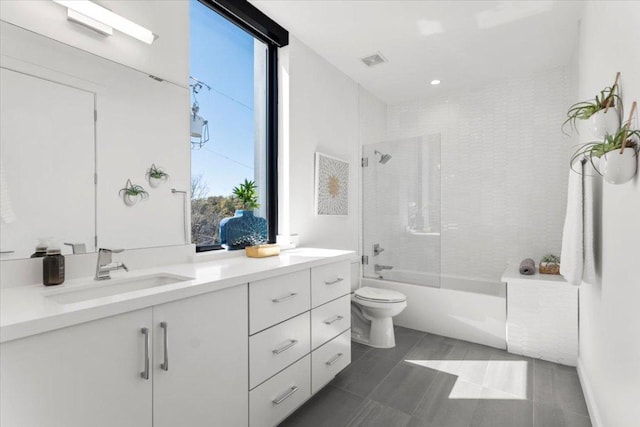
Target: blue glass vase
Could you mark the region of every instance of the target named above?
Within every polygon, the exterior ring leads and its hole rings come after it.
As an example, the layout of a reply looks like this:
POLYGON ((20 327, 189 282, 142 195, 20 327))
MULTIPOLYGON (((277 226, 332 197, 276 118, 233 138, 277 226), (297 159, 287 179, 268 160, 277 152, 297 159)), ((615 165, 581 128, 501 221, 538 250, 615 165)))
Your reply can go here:
POLYGON ((243 249, 247 246, 251 246, 267 242, 267 219, 255 216, 252 210, 235 210, 235 216, 226 218, 221 221, 219 227, 219 232, 221 243, 231 250, 243 249))

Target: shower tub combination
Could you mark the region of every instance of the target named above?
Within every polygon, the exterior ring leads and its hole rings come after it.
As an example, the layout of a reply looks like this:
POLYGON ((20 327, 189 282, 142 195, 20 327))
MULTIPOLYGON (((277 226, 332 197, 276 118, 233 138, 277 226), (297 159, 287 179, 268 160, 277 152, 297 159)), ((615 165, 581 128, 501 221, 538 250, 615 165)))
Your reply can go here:
MULTIPOLYGON (((440 134, 426 136, 363 146, 363 163, 363 253, 365 261, 362 270, 360 286, 396 291, 406 295, 407 307, 392 320, 397 325, 461 339, 500 348, 506 348, 506 285, 477 278, 441 274, 441 227, 440 134)), ((352 336, 356 341, 358 331, 354 330, 352 336)))

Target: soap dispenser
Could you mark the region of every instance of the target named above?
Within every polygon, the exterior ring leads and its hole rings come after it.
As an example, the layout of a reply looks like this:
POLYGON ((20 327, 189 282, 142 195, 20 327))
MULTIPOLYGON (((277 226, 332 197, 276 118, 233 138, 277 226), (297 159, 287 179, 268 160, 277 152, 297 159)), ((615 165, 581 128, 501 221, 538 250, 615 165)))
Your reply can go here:
POLYGON ((48 240, 45 238, 40 238, 38 239, 38 243, 36 246, 35 251, 31 256, 31 258, 38 258, 43 257, 46 255, 48 244, 48 240))
POLYGON ((56 243, 52 243, 47 250, 43 260, 43 284, 46 286, 58 285, 63 283, 65 278, 65 259, 61 252, 60 246, 56 243))

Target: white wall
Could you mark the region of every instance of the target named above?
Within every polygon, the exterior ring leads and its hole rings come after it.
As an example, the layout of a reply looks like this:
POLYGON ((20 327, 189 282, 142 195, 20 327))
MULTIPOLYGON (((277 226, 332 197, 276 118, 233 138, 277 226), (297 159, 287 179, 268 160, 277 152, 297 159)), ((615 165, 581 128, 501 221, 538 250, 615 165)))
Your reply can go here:
MULTIPOLYGON (((443 95, 410 103, 388 107, 387 139, 391 141, 412 137, 441 133, 441 241, 442 275, 464 277, 498 282, 506 264, 531 257, 537 260, 547 252, 559 254, 566 199, 567 168, 572 140, 563 135, 560 129, 567 106, 574 102, 576 86, 575 69, 566 67, 524 76, 518 76, 487 86, 443 95)), ((436 95, 443 88, 433 88, 436 95)))
POLYGON ((279 172, 281 180, 280 233, 298 234, 300 246, 323 247, 359 251, 360 219, 359 209, 360 197, 359 175, 360 171, 360 146, 359 105, 368 104, 375 111, 384 111, 384 104, 360 90, 357 84, 297 39, 291 36, 290 45, 280 53, 281 69, 281 103, 282 113, 279 172), (349 213, 347 217, 316 216, 314 210, 314 152, 319 152, 348 161, 350 165, 349 186, 349 213), (286 200, 286 182, 290 199, 286 200))
POLYGON ((0 5, 0 15, 1 19, 67 44, 136 69, 149 73, 187 87, 189 72, 189 9, 187 1, 103 0, 99 4, 128 19, 158 34, 159 38, 150 46, 117 31, 113 35, 106 37, 82 26, 67 21, 67 8, 50 0, 1 0, 0 5))
MULTIPOLYGON (((640 258, 640 223, 637 218, 640 211, 640 181, 638 175, 630 182, 620 185, 603 184, 601 223, 602 260, 599 268, 601 276, 597 283, 583 283, 580 289, 580 345, 578 367, 594 427, 636 427, 640 418, 640 313, 638 306, 640 299, 640 272, 637 265, 640 258)), ((617 71, 622 72, 622 94, 627 118, 632 101, 640 101, 640 25, 640 2, 610 1, 606 2, 587 2, 585 14, 581 23, 580 74, 580 99, 590 99, 605 86, 611 85, 617 71)), ((637 115, 634 124, 638 127, 637 115)))

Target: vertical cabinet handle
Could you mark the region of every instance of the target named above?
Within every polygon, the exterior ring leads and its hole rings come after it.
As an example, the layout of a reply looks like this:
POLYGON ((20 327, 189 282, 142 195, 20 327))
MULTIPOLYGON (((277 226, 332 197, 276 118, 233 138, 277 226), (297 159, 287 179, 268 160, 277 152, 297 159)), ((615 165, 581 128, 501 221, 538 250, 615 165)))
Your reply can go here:
POLYGON ((275 405, 277 405, 283 402, 291 396, 296 392, 298 391, 298 387, 296 386, 292 386, 289 390, 279 397, 271 401, 275 405))
POLYGON ((143 327, 140 332, 145 336, 144 343, 144 371, 140 374, 143 379, 148 380, 149 378, 149 360, 150 362, 149 355, 150 339, 149 328, 143 327))
POLYGON ((160 325, 164 332, 163 338, 164 360, 164 361, 160 366, 162 370, 167 371, 169 370, 169 359, 168 350, 169 352, 168 346, 169 348, 168 339, 168 326, 167 322, 161 322, 160 325))
POLYGON ((333 285, 343 281, 345 279, 341 277, 337 277, 335 280, 331 281, 325 281, 325 285, 333 285))

